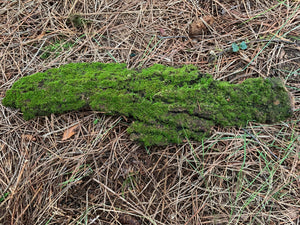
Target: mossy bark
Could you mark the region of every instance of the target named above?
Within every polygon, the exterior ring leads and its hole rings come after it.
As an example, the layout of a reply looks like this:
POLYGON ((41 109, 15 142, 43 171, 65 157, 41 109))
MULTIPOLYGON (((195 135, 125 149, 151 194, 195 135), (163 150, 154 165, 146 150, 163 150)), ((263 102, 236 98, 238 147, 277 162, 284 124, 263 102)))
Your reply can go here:
POLYGON ((249 120, 261 123, 271 123, 283 120, 292 115, 290 98, 283 84, 279 78, 251 78, 238 85, 215 80, 209 75, 200 73, 195 66, 190 65, 179 68, 168 67, 161 65, 155 65, 140 71, 127 69, 125 64, 81 63, 74 63, 24 77, 13 84, 12 88, 8 90, 3 101, 3 105, 18 108, 22 111, 25 119, 30 119, 36 116, 48 115, 52 113, 62 113, 73 110, 78 110, 86 107, 110 114, 123 115, 134 121, 127 130, 131 135, 132 139, 142 141, 146 146, 155 145, 164 145, 170 143, 181 143, 184 139, 199 140, 210 133, 211 127, 216 125, 223 126, 245 126, 249 120))

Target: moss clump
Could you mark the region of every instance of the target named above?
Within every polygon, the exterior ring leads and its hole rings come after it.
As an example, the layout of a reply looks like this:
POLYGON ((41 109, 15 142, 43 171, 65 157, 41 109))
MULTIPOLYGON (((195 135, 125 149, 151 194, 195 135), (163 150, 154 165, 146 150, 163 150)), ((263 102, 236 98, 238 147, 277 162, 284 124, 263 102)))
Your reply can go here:
POLYGON ((72 110, 88 108, 110 114, 123 115, 128 117, 134 121, 128 129, 133 139, 143 142, 146 146, 155 145, 164 145, 170 143, 180 143, 187 137, 192 140, 200 140, 210 132, 210 128, 215 125, 226 126, 245 126, 248 120, 263 123, 271 123, 288 118, 292 113, 289 96, 280 79, 276 78, 265 79, 259 78, 248 79, 241 84, 229 84, 228 82, 216 81, 209 75, 200 73, 195 66, 190 65, 179 68, 168 67, 161 65, 154 65, 146 69, 139 71, 127 69, 125 64, 97 63, 73 63, 22 78, 13 84, 12 88, 8 90, 3 101, 3 105, 18 108, 22 111, 25 119, 30 119, 36 116, 48 115, 52 113, 62 113, 72 110))

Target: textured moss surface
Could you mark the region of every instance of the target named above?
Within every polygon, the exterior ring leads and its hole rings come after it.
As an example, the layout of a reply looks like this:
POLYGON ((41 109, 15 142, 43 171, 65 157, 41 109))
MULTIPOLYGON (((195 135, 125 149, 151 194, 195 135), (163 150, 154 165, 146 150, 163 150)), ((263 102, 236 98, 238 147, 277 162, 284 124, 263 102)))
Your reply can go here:
POLYGON ((128 130, 132 138, 143 142, 146 146, 155 145, 164 145, 170 143, 180 143, 187 138, 191 140, 200 140, 209 133, 212 126, 245 126, 248 120, 263 123, 271 123, 287 119, 292 113, 291 104, 288 94, 279 78, 264 79, 260 78, 247 79, 242 84, 234 84, 214 80, 210 75, 202 74, 192 65, 176 68, 159 65, 154 65, 146 69, 139 71, 127 69, 125 64, 105 64, 97 63, 84 63, 70 64, 24 77, 13 84, 12 88, 8 90, 3 101, 3 105, 18 108, 22 111, 25 119, 30 119, 36 116, 48 115, 52 113, 62 113, 72 110, 87 108, 115 115, 125 115, 133 121, 128 130))

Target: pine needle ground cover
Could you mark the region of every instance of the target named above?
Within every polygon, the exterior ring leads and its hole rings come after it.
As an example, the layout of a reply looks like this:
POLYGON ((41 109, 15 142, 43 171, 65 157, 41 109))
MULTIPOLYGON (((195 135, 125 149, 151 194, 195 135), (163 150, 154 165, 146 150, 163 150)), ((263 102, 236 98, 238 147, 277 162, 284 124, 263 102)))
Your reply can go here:
POLYGON ((299 224, 300 195, 299 190, 300 102, 299 69, 299 1, 289 0, 278 1, 274 0, 260 1, 254 0, 202 1, 174 0, 148 1, 120 0, 102 1, 83 1, 79 0, 43 1, 28 0, 24 1, 1 1, 0 6, 0 185, 0 224, 91 224, 135 224, 181 224, 251 224, 299 224), (109 115, 107 110, 96 111, 83 109, 34 117, 24 121, 23 112, 3 105, 3 100, 16 83, 24 78, 72 63, 90 63, 94 62, 124 64, 127 70, 141 71, 158 64, 179 69, 192 64, 202 74, 210 74, 214 81, 239 86, 253 78, 263 81, 279 79, 294 99, 291 117, 267 124, 251 120, 242 126, 229 126, 215 125, 210 128, 210 135, 199 141, 185 136, 181 144, 155 145, 146 147, 132 138, 128 131, 135 119, 130 116, 109 115))

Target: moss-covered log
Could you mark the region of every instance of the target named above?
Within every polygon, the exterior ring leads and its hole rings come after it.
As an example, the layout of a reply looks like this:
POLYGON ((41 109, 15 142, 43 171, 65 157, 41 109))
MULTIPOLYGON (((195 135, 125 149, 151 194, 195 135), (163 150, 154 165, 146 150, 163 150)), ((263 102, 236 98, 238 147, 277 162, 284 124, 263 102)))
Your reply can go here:
POLYGON ((209 75, 200 73, 195 66, 190 65, 180 68, 176 68, 159 65, 155 65, 140 71, 127 69, 125 64, 81 63, 66 65, 24 77, 13 84, 12 88, 8 90, 3 101, 3 105, 21 109, 26 120, 30 119, 36 116, 48 115, 52 113, 62 113, 72 110, 78 110, 84 108, 88 108, 109 114, 124 115, 133 121, 128 130, 132 138, 143 142, 146 146, 155 145, 164 145, 170 143, 180 143, 186 138, 193 140, 200 140, 210 132, 211 127, 216 125, 225 126, 244 126, 249 121, 255 121, 261 123, 272 123, 286 119, 292 114, 290 98, 283 84, 279 78, 251 78, 238 85, 215 80, 209 75))

